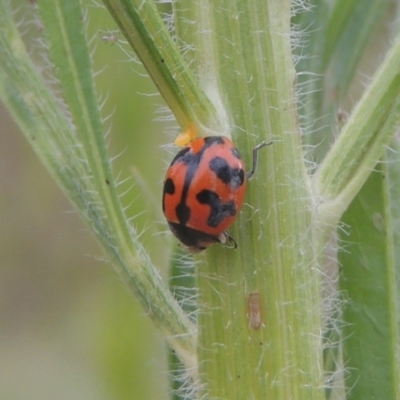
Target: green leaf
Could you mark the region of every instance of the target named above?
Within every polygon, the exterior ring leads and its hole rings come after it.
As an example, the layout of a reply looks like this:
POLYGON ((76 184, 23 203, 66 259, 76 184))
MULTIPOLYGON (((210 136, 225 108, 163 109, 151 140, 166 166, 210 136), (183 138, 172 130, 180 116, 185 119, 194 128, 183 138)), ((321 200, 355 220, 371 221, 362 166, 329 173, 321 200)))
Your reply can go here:
POLYGON ((368 399, 398 399, 400 395, 400 369, 398 357, 399 333, 397 319, 399 314, 398 291, 398 273, 395 266, 395 254, 393 230, 399 231, 399 227, 394 225, 391 208, 395 206, 398 215, 398 198, 392 200, 389 194, 393 185, 398 186, 399 161, 390 160, 392 164, 382 164, 377 166, 343 217, 344 228, 341 234, 341 245, 343 249, 339 254, 339 261, 342 266, 340 276, 340 289, 344 301, 343 324, 343 361, 345 369, 345 380, 348 400, 368 399), (388 169, 392 169, 397 168, 395 181, 388 169))

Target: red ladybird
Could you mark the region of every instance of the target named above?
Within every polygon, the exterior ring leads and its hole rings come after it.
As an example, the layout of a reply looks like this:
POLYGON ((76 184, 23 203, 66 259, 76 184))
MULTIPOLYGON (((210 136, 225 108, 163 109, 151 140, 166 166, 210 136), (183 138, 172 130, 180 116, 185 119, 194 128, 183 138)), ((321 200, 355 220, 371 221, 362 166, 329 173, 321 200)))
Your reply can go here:
POLYGON ((267 143, 262 143, 253 150, 253 171, 246 173, 245 167, 238 150, 228 138, 221 136, 212 136, 196 139, 178 152, 168 169, 164 183, 162 205, 164 214, 172 232, 189 251, 198 252, 217 242, 225 243, 227 239, 233 241, 236 248, 236 243, 230 236, 227 230, 232 224, 241 210, 244 200, 247 180, 253 175, 257 161, 257 151, 267 143))

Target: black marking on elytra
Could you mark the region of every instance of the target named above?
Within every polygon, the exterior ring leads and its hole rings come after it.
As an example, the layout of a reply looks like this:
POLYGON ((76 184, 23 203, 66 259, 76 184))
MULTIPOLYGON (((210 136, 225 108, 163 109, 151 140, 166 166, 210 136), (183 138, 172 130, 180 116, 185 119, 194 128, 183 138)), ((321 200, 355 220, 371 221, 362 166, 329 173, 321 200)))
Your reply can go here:
POLYGON ((162 201, 162 207, 163 213, 165 210, 165 195, 167 194, 171 195, 175 193, 175 186, 173 181, 171 178, 167 178, 165 182, 164 183, 162 201))
POLYGON ((176 214, 180 223, 184 225, 189 221, 191 215, 191 211, 189 207, 187 206, 186 202, 182 202, 182 197, 180 202, 176 207, 176 214))
POLYGON ((175 186, 173 181, 171 178, 167 178, 165 182, 164 183, 163 194, 169 194, 171 195, 175 193, 175 186))
POLYGON ((207 220, 207 225, 214 228, 218 226, 224 219, 228 217, 232 217, 236 215, 236 209, 234 201, 230 201, 226 203, 221 202, 218 194, 212 191, 204 189, 196 195, 197 200, 202 204, 206 204, 210 206, 210 214, 207 220))
MULTIPOLYGON (((174 165, 176 162, 180 162, 182 158, 183 161, 187 156, 186 155, 186 153, 188 153, 190 149, 191 148, 187 147, 179 151, 173 159, 170 165, 170 167, 174 165)), ((190 154, 189 155, 190 157, 190 154)))
POLYGON ((175 163, 180 162, 188 166, 183 185, 181 198, 179 203, 176 207, 176 213, 179 223, 185 226, 190 217, 190 208, 186 205, 190 186, 203 156, 204 152, 215 143, 220 144, 224 144, 224 138, 217 136, 210 137, 205 137, 203 146, 197 154, 190 151, 190 147, 185 148, 180 151, 174 159, 171 165, 175 163))
POLYGON ((244 179, 245 177, 243 169, 239 168, 233 168, 227 163, 225 159, 217 156, 210 160, 209 164, 210 168, 223 183, 230 185, 234 189, 236 189, 243 185, 244 179))

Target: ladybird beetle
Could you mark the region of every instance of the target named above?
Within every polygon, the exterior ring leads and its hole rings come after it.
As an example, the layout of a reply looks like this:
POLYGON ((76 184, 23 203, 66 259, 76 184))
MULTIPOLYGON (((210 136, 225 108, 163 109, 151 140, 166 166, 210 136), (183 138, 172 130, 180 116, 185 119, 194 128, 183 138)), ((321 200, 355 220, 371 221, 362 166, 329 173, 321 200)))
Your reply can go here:
POLYGON ((254 173, 257 163, 257 151, 266 145, 265 141, 253 149, 253 170, 247 173, 239 152, 230 140, 223 136, 212 136, 195 139, 191 142, 176 155, 168 168, 164 182, 162 205, 164 215, 172 232, 188 250, 194 253, 202 251, 212 244, 217 242, 224 243, 228 240, 233 242, 236 249, 236 243, 227 230, 232 224, 239 213, 243 205, 247 181, 254 173))

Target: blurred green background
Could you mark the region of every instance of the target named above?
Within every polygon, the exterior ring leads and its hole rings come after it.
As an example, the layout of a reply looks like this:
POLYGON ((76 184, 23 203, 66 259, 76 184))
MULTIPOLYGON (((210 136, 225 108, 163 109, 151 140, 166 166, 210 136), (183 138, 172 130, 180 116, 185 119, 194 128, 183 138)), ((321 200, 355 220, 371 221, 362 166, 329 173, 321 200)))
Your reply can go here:
MULTIPOLYGON (((102 252, 93 237, 39 161, 4 107, 0 104, 0 387, 0 399, 10 400, 79 399, 92 400, 135 399, 168 399, 168 394, 165 351, 163 342, 147 316, 108 264, 102 258, 102 252)), ((135 220, 146 246, 164 275, 167 264, 168 255, 159 250, 166 237, 156 232, 166 230, 159 208, 162 181, 171 153, 161 146, 172 141, 173 136, 165 132, 174 130, 170 122, 157 122, 158 111, 163 103, 149 79, 140 75, 144 71, 121 51, 118 44, 101 40, 116 27, 105 11, 87 0, 89 35, 94 53, 94 71, 101 71, 96 77, 99 96, 105 103, 103 110, 104 117, 112 115, 108 121, 111 156, 115 156, 114 169, 120 181, 128 179, 121 187, 121 193, 127 191, 123 198, 129 217, 140 214, 135 220), (144 184, 134 183, 133 170, 139 175, 144 184)), ((26 14, 29 1, 11 1, 19 19, 24 21, 22 26, 27 44, 35 46, 35 36, 40 35, 40 28, 35 24, 32 11, 26 14)))

